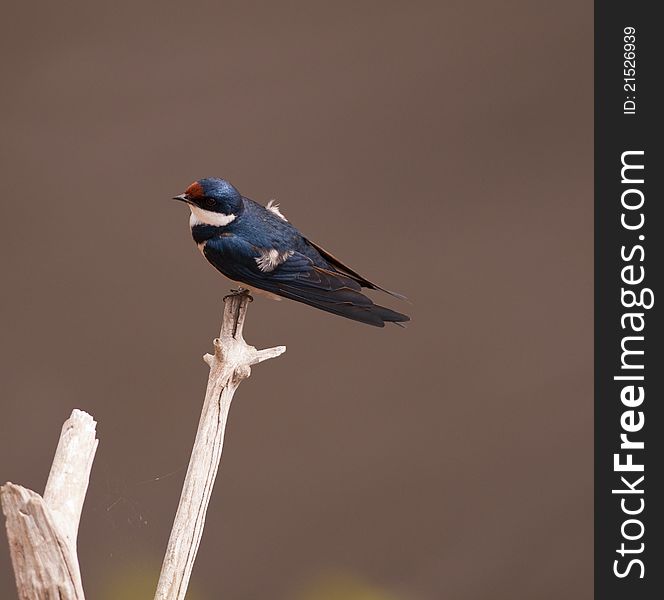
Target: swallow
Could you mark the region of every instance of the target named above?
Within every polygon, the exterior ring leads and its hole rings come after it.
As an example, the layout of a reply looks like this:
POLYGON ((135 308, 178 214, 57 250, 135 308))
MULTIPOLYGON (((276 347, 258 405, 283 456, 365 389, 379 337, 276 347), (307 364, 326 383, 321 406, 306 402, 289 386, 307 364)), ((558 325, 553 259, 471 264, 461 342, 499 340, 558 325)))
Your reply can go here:
POLYGON ((265 206, 241 195, 233 185, 223 179, 205 178, 195 182, 174 199, 184 202, 190 207, 190 225, 192 236, 203 256, 222 274, 252 291, 265 294, 274 299, 288 298, 343 317, 382 328, 386 322, 399 324, 411 320, 408 316, 376 304, 361 292, 363 288, 381 291, 403 300, 406 297, 381 287, 365 278, 299 232, 286 218, 272 200, 265 206))

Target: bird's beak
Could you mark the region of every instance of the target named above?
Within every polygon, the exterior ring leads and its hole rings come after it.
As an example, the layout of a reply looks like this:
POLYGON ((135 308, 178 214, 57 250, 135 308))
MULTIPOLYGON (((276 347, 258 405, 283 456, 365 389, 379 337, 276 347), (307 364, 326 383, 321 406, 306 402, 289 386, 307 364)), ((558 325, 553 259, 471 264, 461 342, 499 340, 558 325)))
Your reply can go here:
POLYGON ((174 197, 173 198, 173 199, 189 203, 189 199, 186 194, 181 194, 174 197))

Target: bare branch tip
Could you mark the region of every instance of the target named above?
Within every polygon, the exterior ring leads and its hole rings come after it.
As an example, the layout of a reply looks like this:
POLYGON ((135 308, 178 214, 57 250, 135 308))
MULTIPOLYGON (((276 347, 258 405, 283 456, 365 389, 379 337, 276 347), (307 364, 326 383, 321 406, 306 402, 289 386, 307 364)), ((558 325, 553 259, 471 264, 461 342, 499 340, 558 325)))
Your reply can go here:
POLYGON ((66 422, 72 422, 72 426, 75 423, 80 426, 87 427, 91 427, 93 430, 96 429, 97 422, 95 420, 89 413, 80 409, 73 409, 73 410, 69 418, 66 422))
POLYGON ((258 351, 255 352, 249 364, 257 364, 266 360, 278 357, 286 351, 286 346, 276 346, 278 347, 269 348, 258 351))

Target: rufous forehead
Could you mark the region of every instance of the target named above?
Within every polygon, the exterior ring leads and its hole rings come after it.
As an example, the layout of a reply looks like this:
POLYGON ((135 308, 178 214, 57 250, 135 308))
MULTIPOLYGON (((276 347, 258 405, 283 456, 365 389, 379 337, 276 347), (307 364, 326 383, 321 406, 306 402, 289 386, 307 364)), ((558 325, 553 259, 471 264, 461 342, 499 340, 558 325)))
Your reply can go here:
POLYGON ((197 182, 193 182, 185 191, 186 195, 191 198, 198 198, 203 196, 203 191, 202 186, 197 182))

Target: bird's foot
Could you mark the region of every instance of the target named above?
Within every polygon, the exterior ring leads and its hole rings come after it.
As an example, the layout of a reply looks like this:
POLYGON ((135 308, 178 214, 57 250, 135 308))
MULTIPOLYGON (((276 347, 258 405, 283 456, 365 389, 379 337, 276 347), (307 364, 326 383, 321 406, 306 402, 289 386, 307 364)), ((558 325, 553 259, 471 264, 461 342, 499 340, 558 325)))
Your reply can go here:
POLYGON ((254 300, 250 293, 250 290, 242 287, 237 288, 231 288, 230 293, 225 296, 224 295, 224 299, 235 296, 246 296, 251 303, 254 300))

